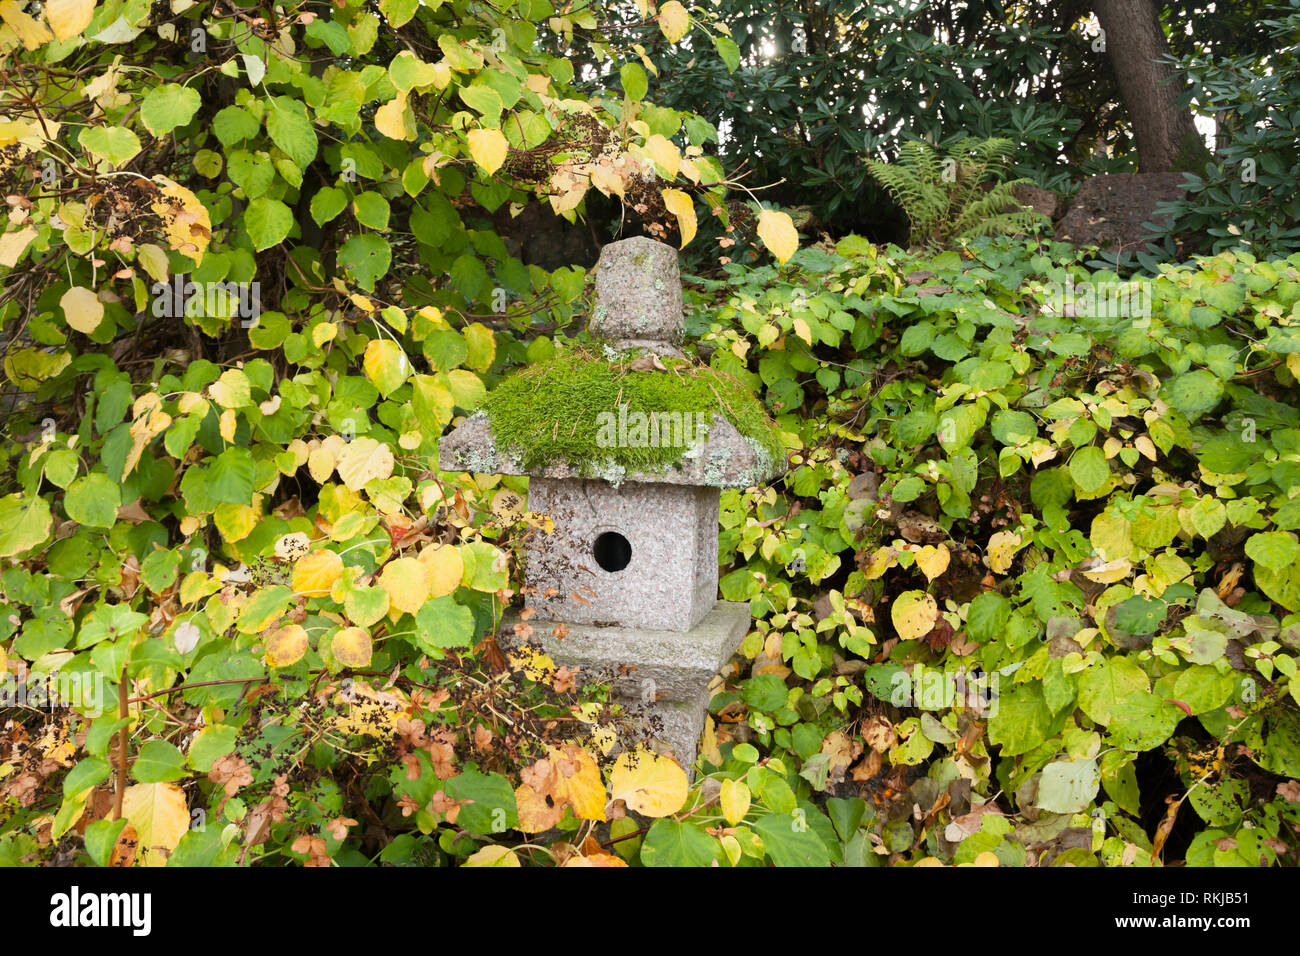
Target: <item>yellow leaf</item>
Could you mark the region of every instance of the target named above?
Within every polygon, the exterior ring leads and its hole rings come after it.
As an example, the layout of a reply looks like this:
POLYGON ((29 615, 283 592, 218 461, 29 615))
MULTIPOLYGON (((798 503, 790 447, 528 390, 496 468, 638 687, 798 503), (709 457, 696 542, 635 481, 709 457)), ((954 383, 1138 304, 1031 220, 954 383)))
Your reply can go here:
POLYGON ((403 384, 411 372, 411 367, 401 346, 388 339, 374 339, 369 342, 364 353, 362 366, 366 376, 380 391, 381 395, 386 396, 403 384))
POLYGON ((1112 561, 1118 558, 1129 556, 1133 549, 1131 533, 1132 524, 1121 516, 1103 512, 1093 519, 1090 531, 1090 541, 1094 548, 1104 561, 1112 561))
POLYGON ((492 497, 491 510, 496 517, 503 522, 509 524, 519 521, 524 515, 524 499, 519 493, 512 490, 503 488, 492 497))
POLYGON ((894 601, 891 610, 891 619, 902 641, 917 639, 928 633, 935 625, 938 614, 937 604, 933 596, 913 590, 904 592, 894 601))
POLYGON ((791 258, 798 249, 799 242, 797 230, 788 214, 769 209, 762 209, 758 218, 757 233, 764 246, 776 257, 779 263, 783 264, 791 258))
POLYGON ((914 863, 914 868, 924 867, 925 868, 943 867, 946 865, 939 859, 932 856, 928 856, 914 863))
POLYGON ((950 553, 945 544, 923 547, 916 553, 916 563, 921 569, 929 581, 932 581, 943 573, 948 568, 950 561, 950 553))
POLYGON ((337 461, 333 448, 321 447, 310 451, 307 460, 308 469, 311 476, 317 483, 324 484, 333 473, 337 461))
POLYGON ((567 859, 561 866, 565 868, 581 868, 596 867, 625 868, 629 865, 621 859, 610 854, 596 852, 583 855, 575 855, 567 859))
POLYGON ((395 459, 387 445, 368 437, 358 436, 345 446, 336 463, 339 475, 348 489, 355 492, 361 491, 367 482, 379 478, 391 477, 395 459))
POLYGON ((189 829, 190 815, 183 790, 171 783, 134 784, 123 793, 122 814, 136 830, 140 841, 140 861, 143 866, 164 866, 168 856, 189 829))
POLYGON ((990 569, 996 573, 1003 574, 1009 569, 1016 553, 1022 545, 1022 540, 1019 534, 1008 531, 1000 531, 991 536, 988 545, 985 562, 990 569))
POLYGON ((874 580, 879 578, 889 569, 897 564, 897 552, 891 547, 880 547, 873 552, 867 566, 864 570, 864 576, 866 580, 874 580))
POLYGON ((29 226, 15 232, 10 232, 0 235, 0 266, 12 268, 31 242, 37 235, 37 230, 29 226))
POLYGON ((1132 569, 1130 561, 1123 556, 1083 572, 1085 577, 1094 582, 1108 584, 1115 583, 1128 576, 1132 569))
POLYGON ((90 22, 94 12, 95 0, 46 0, 44 7, 49 24, 57 40, 63 41, 80 34, 90 22))
POLYGON ((537 833, 554 827, 563 817, 564 807, 569 807, 578 819, 603 821, 606 795, 597 764, 591 756, 575 745, 568 744, 549 750, 547 757, 534 763, 525 773, 532 783, 523 783, 515 790, 520 828, 524 833, 537 833))
POLYGON ((677 219, 681 236, 681 247, 685 247, 695 236, 697 228, 697 221, 693 203, 689 195, 678 189, 663 189, 661 193, 665 206, 677 219))
POLYGON ((455 546, 449 544, 426 547, 418 556, 418 560, 426 567, 429 586, 429 597, 436 598, 453 593, 459 585, 464 575, 463 559, 455 546))
POLYGON ((493 175, 500 167, 508 154, 508 143, 503 133, 498 129, 473 129, 468 134, 468 144, 471 157, 488 175, 493 175))
POLYGON ((267 640, 264 659, 269 667, 285 667, 294 664, 304 656, 308 648, 308 634, 300 625, 292 624, 275 630, 267 640))
POLYGON ((29 50, 34 50, 52 39, 52 35, 45 25, 23 12, 14 0, 1 0, 0 5, 0 18, 12 28, 25 48, 29 50))
POLYGON ((333 730, 345 734, 361 734, 383 737, 397 733, 399 721, 410 718, 413 708, 411 704, 399 690, 377 691, 362 679, 345 685, 345 689, 336 694, 334 700, 336 704, 348 703, 348 714, 335 716, 329 723, 333 730))
POLYGON ((313 595, 329 593, 335 582, 342 573, 344 564, 341 556, 335 552, 328 549, 322 549, 310 553, 301 558, 295 566, 292 579, 293 590, 299 594, 313 595))
POLYGON ((367 667, 371 662, 373 651, 372 640, 367 630, 355 626, 342 629, 333 636, 331 647, 335 661, 342 666, 355 669, 367 667))
POLYGON ((5 675, 7 671, 7 656, 4 648, 0 645, 0 675, 5 675))
POLYGON ((556 666, 552 658, 543 653, 525 646, 509 653, 507 660, 512 668, 522 671, 528 680, 538 683, 549 681, 556 671, 556 666))
POLYGON ((406 121, 407 101, 406 93, 400 91, 395 98, 382 106, 375 113, 375 128, 387 137, 397 140, 405 140, 410 138, 406 121))
POLYGON ((238 419, 236 413, 233 409, 224 410, 219 418, 219 432, 223 440, 229 443, 234 443, 238 419))
POLYGON ((1287 367, 1293 376, 1300 379, 1300 352, 1287 354, 1287 367))
POLYGON ((313 327, 312 332, 312 337, 313 345, 318 348, 331 341, 337 336, 337 324, 330 322, 322 322, 313 327))
POLYGON ((727 822, 733 826, 739 824, 743 820, 751 805, 751 791, 747 784, 742 780, 727 779, 722 781, 720 798, 723 815, 727 822))
POLYGON ((462 867, 521 867, 521 863, 514 851, 507 847, 495 845, 490 845, 482 848, 467 858, 462 867))
POLYGON ((685 802, 689 787, 686 775, 682 768, 670 758, 645 750, 632 753, 625 752, 618 757, 611 776, 610 789, 610 800, 622 799, 630 810, 648 817, 664 817, 676 812, 685 802))
POLYGON ((264 518, 260 507, 227 503, 220 503, 214 513, 214 523, 224 539, 229 543, 235 543, 248 537, 264 518))
POLYGON ((213 400, 223 408, 232 409, 248 406, 252 403, 251 394, 251 383, 246 374, 240 369, 229 369, 208 386, 208 391, 213 400))
POLYGON ((666 39, 671 43, 675 43, 686 35, 690 28, 690 15, 678 0, 671 0, 660 7, 658 17, 659 25, 666 39))
MULTIPOLYGON (((1157 457, 1156 449, 1152 440, 1148 435, 1140 435, 1134 441, 1134 447, 1145 457, 1149 460, 1155 461, 1157 457)), ((1287 359, 1295 358, 1300 359, 1300 353, 1294 353, 1287 359)))
POLYGON ((811 329, 805 319, 799 318, 795 318, 792 322, 793 330, 797 336, 808 344, 813 345, 811 329))
POLYGON ((384 567, 378 578, 378 585, 389 593, 390 607, 413 614, 420 610, 429 597, 430 584, 428 572, 425 565, 415 558, 402 557, 390 562, 384 567))
MULTIPOLYGON (((618 195, 622 200, 625 196, 625 185, 621 175, 609 167, 602 165, 596 165, 590 170, 590 183, 605 195, 618 195)), ((33 237, 36 230, 32 230, 33 237)))
POLYGON ((190 190, 162 176, 156 176, 153 181, 160 186, 163 199, 152 204, 152 210, 162 218, 171 247, 199 264, 211 238, 211 222, 207 209, 190 190))
POLYGON ((675 143, 660 134, 653 134, 647 140, 644 148, 656 165, 663 169, 667 178, 672 179, 677 175, 680 163, 680 155, 675 143))
POLYGON ((972 865, 976 867, 988 867, 995 868, 1000 865, 998 858, 992 851, 984 851, 977 855, 972 865))
POLYGON ((104 307, 92 290, 83 287, 75 286, 66 291, 60 299, 60 306, 64 311, 68 325, 77 331, 87 334, 93 333, 102 322, 104 315, 104 307))

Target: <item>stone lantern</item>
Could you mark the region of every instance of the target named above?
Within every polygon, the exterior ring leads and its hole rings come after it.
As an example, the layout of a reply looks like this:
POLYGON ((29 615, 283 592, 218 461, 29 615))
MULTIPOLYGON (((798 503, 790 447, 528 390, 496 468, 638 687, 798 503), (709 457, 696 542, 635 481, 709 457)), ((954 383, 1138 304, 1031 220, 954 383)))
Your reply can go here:
MULTIPOLYGON (((630 470, 612 460, 576 462, 562 456, 530 463, 495 434, 491 395, 485 407, 442 439, 439 460, 442 470, 529 476, 528 510, 551 518, 553 533, 535 533, 525 548, 526 605, 535 612, 527 622, 556 663, 629 675, 615 684, 616 694, 639 699, 658 720, 657 742, 689 770, 704 726, 710 683, 736 649, 751 625, 747 603, 718 601, 718 533, 720 488, 757 486, 783 473, 785 463, 769 422, 765 441, 743 432, 713 404, 698 440, 673 461, 630 470)), ((682 296, 676 249, 644 237, 607 244, 596 265, 596 304, 588 327, 606 362, 630 363, 643 374, 670 374, 662 362, 681 358, 682 296)), ((623 427, 628 405, 608 409, 607 425, 623 427)), ((664 412, 664 429, 678 424, 664 412)))

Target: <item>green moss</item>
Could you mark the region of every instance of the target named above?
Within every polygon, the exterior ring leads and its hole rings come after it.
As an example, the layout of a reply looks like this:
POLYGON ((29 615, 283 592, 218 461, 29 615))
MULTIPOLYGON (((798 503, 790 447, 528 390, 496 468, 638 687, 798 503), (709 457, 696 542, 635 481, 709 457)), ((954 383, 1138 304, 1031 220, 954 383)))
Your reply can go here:
POLYGON ((522 370, 507 378, 490 393, 484 404, 497 446, 518 456, 522 465, 530 469, 561 461, 585 475, 598 476, 623 469, 629 472, 653 470, 679 462, 698 436, 691 426, 703 423, 705 429, 718 413, 754 445, 760 457, 776 463, 784 460, 784 448, 760 401, 738 379, 683 359, 660 359, 665 370, 632 371, 632 357, 610 361, 576 350, 522 370), (637 433, 637 422, 647 423, 653 414, 662 427, 657 442, 651 443, 653 433, 637 433), (644 447, 635 447, 642 434, 648 439, 644 447))

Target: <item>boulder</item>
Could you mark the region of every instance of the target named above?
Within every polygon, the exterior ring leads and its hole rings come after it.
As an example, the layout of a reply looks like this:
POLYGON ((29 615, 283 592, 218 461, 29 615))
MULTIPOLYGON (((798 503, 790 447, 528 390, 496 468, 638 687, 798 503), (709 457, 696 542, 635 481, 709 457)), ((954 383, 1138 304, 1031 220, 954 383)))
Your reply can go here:
POLYGON ((1133 249, 1142 247, 1150 230, 1144 223, 1159 223, 1155 208, 1161 203, 1179 198, 1186 187, 1183 173, 1108 174, 1093 176, 1082 183, 1068 211, 1058 225, 1056 231, 1056 239, 1082 246, 1098 246, 1104 249, 1133 249))

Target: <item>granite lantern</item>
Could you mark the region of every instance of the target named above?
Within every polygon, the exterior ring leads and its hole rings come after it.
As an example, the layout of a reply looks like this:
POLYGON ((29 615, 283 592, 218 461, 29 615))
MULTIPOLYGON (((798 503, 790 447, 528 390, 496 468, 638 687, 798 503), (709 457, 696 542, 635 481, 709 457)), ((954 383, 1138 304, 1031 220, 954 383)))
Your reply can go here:
POLYGON ((620 695, 639 698, 659 720, 658 744, 689 770, 704 725, 709 684, 736 649, 751 624, 747 603, 718 601, 718 529, 720 489, 761 485, 784 471, 784 452, 759 402, 737 380, 684 360, 678 348, 683 336, 682 298, 676 250, 651 239, 635 238, 606 245, 596 267, 596 300, 589 326, 596 350, 517 372, 494 390, 480 410, 441 440, 439 465, 444 470, 529 476, 528 510, 551 518, 553 532, 533 534, 525 549, 525 593, 534 635, 558 663, 631 675, 614 687, 620 695))

